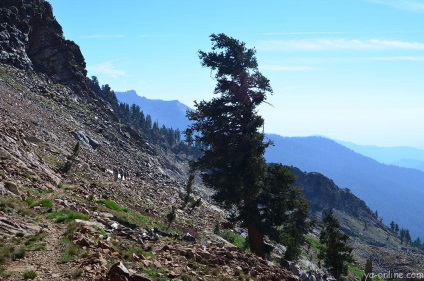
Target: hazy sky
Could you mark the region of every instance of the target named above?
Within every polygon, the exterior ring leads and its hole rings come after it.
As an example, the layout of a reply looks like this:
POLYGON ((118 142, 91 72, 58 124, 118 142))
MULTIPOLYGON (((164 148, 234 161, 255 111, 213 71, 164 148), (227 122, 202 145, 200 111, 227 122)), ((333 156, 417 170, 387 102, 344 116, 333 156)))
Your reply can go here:
POLYGON ((210 33, 223 33, 245 42, 247 46, 256 48, 259 68, 264 75, 270 79, 274 94, 268 98, 269 105, 261 106, 260 111, 266 121, 266 132, 289 136, 323 135, 331 138, 365 144, 388 146, 406 145, 424 148, 424 0, 286 0, 242 1, 218 0, 210 1, 188 0, 149 1, 139 0, 49 0, 53 7, 55 16, 63 28, 66 38, 74 41, 79 45, 86 60, 89 76, 96 75, 101 84, 109 84, 115 91, 136 90, 138 94, 152 99, 179 100, 192 108, 194 100, 211 99, 215 83, 211 77, 210 70, 201 67, 197 53, 199 49, 209 51, 211 46, 209 37, 210 33))

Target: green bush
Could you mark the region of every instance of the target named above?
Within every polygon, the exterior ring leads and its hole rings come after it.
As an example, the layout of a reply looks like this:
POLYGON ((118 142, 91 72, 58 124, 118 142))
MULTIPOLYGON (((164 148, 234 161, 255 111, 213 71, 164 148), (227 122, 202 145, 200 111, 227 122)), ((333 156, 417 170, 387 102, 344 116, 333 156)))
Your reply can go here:
POLYGON ((14 252, 12 256, 13 260, 21 259, 25 257, 26 252, 25 248, 21 247, 19 248, 15 251, 14 252))
POLYGON ((37 273, 35 271, 31 270, 29 271, 25 271, 23 274, 23 278, 26 279, 35 279, 37 277, 37 273))
POLYGON ((237 234, 230 230, 222 230, 219 235, 226 240, 231 243, 238 247, 243 248, 245 248, 247 242, 245 238, 240 235, 237 234))

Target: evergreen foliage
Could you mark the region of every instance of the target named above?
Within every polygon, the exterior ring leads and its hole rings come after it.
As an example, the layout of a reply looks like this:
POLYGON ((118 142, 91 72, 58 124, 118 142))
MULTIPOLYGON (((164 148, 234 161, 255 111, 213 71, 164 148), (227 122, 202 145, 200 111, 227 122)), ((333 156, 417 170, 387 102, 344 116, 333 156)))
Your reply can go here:
POLYGON ((266 98, 266 93, 272 92, 269 81, 259 72, 254 49, 247 49, 244 43, 223 34, 211 34, 211 40, 213 45, 210 54, 199 50, 199 57, 203 66, 211 68, 215 73, 215 78, 217 82, 214 93, 219 95, 210 101, 195 102, 196 111, 186 113, 188 118, 195 123, 191 126, 191 132, 199 132, 194 138, 197 143, 204 144, 203 155, 196 161, 196 165, 208 172, 203 172, 201 176, 205 185, 216 190, 213 199, 227 209, 237 211, 237 220, 241 221, 248 229, 249 240, 252 251, 258 255, 263 257, 263 233, 261 227, 261 218, 257 200, 261 187, 261 181, 266 169, 265 159, 263 155, 268 144, 264 142, 264 135, 257 130, 264 125, 264 120, 257 114, 256 109, 266 98))
POLYGON ((62 172, 66 173, 70 172, 71 169, 77 158, 79 154, 80 144, 78 141, 74 147, 72 154, 68 157, 67 162, 63 165, 62 170, 62 172))
POLYGON ((364 275, 362 276, 361 281, 367 281, 372 280, 370 276, 368 275, 373 272, 372 260, 368 259, 367 258, 364 271, 364 275))
POLYGON ((292 185, 296 180, 295 176, 289 171, 289 168, 280 164, 268 166, 264 182, 263 188, 258 198, 258 201, 261 207, 261 214, 263 223, 262 227, 266 230, 265 233, 269 235, 271 239, 281 242, 288 247, 284 258, 289 260, 293 260, 297 259, 301 252, 301 246, 305 240, 303 235, 307 234, 310 225, 308 220, 309 210, 309 205, 301 189, 292 185))
MULTIPOLYGON (((260 256, 265 255, 263 239, 264 235, 269 234, 278 239, 280 238, 278 227, 288 220, 287 209, 300 210, 300 206, 292 206, 289 202, 289 194, 296 198, 295 193, 290 187, 296 179, 280 166, 268 169, 263 155, 270 142, 264 142, 264 135, 260 130, 264 125, 264 120, 257 112, 257 107, 264 102, 268 93, 273 93, 268 79, 259 72, 254 49, 246 48, 245 43, 223 34, 213 34, 210 36, 212 43, 212 52, 198 51, 202 66, 210 68, 215 74, 216 86, 214 92, 216 96, 210 101, 195 102, 196 111, 187 112, 187 116, 193 123, 186 131, 187 139, 194 143, 204 153, 194 162, 194 167, 202 172, 201 176, 204 184, 215 191, 213 198, 217 203, 231 212, 233 220, 241 222, 241 227, 247 227, 249 244, 252 252, 260 256)), ((292 223, 296 224, 296 216, 292 215, 292 223)), ((289 224, 284 229, 288 232, 289 224)))
POLYGON ((353 262, 353 258, 351 253, 353 249, 349 246, 347 244, 349 236, 345 234, 340 231, 340 223, 334 216, 332 209, 326 213, 323 223, 324 228, 321 232, 320 237, 320 241, 321 245, 319 255, 318 253, 318 258, 324 261, 324 265, 328 268, 332 275, 338 280, 343 275, 347 275, 348 271, 348 263, 353 262))
POLYGON ((177 147, 181 145, 181 133, 179 129, 167 128, 163 124, 160 129, 158 121, 153 122, 151 117, 149 114, 145 115, 140 106, 133 104, 131 106, 127 104, 119 102, 114 92, 108 84, 100 86, 96 76, 92 76, 89 80, 90 89, 98 96, 110 104, 111 108, 123 122, 131 126, 140 134, 146 137, 150 141, 156 144, 162 143, 173 147, 173 146, 177 147))
POLYGON ((169 229, 173 221, 174 222, 176 218, 176 211, 174 206, 172 206, 172 208, 170 212, 166 214, 167 224, 168 222, 167 230, 169 229))
POLYGON ((185 191, 186 193, 184 197, 184 202, 182 207, 185 208, 189 202, 190 200, 191 195, 193 190, 193 186, 195 177, 195 172, 194 168, 191 168, 190 171, 188 180, 186 184, 185 191))

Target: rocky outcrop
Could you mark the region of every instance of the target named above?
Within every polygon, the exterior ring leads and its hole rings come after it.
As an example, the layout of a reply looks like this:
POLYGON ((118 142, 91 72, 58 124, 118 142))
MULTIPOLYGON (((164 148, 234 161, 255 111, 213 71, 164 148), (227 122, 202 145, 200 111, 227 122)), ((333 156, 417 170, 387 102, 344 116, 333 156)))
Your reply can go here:
POLYGON ((313 212, 321 212, 327 209, 333 208, 341 211, 356 218, 359 218, 372 220, 373 216, 373 213, 365 203, 365 202, 357 197, 348 190, 340 188, 330 179, 319 173, 313 172, 309 173, 303 172, 299 169, 294 167, 290 167, 290 171, 296 176, 297 180, 295 185, 301 187, 310 205, 313 212))
POLYGON ((51 5, 44 0, 2 0, 0 3, 0 62, 10 64, 21 69, 38 71, 48 75, 53 82, 60 83, 70 86, 78 90, 86 89, 85 83, 87 71, 85 61, 78 46, 72 41, 64 39, 62 28, 55 18, 53 14, 51 5))

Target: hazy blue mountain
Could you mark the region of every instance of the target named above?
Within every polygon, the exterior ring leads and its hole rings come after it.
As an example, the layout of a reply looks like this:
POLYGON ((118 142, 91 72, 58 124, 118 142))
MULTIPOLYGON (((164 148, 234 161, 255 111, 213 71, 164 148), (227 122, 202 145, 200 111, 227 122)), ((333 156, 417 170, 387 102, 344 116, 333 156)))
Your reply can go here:
POLYGON ((297 167, 306 172, 319 172, 332 179, 339 186, 348 188, 374 210, 377 209, 379 213, 387 223, 393 220, 401 226, 410 229, 414 235, 424 236, 424 226, 422 222, 422 201, 424 197, 424 172, 413 169, 403 168, 391 165, 385 165, 351 150, 329 139, 321 137, 284 137, 277 135, 266 135, 273 141, 275 145, 267 149, 265 156, 268 162, 279 162, 297 167))
POLYGON ((175 129, 185 130, 189 124, 189 120, 185 117, 186 111, 191 109, 177 100, 167 101, 157 99, 157 100, 148 99, 137 95, 136 91, 132 90, 124 92, 115 92, 118 101, 126 103, 130 105, 133 104, 139 105, 141 109, 145 115, 149 114, 152 118, 153 121, 158 121, 160 126, 164 125, 167 127, 175 129))
POLYGON ((413 159, 400 159, 398 160, 393 162, 392 164, 397 166, 410 168, 417 169, 423 171, 424 171, 424 161, 413 159))
POLYGON ((418 169, 424 171, 424 150, 410 147, 388 147, 370 146, 358 145, 350 142, 338 141, 337 142, 351 149, 356 152, 374 159, 382 163, 387 164, 391 164, 403 167, 410 168, 418 169))

